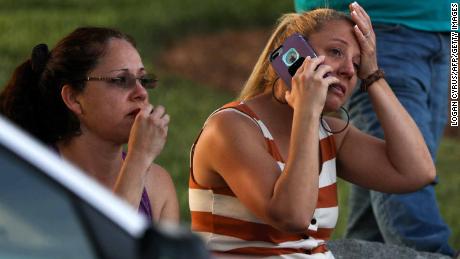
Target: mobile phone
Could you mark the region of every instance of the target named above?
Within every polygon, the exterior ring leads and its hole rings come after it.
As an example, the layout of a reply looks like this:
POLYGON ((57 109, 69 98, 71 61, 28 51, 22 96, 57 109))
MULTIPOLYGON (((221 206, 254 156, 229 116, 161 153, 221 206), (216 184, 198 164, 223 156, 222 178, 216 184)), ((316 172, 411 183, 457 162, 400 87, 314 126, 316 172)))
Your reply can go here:
POLYGON ((278 75, 285 83, 290 90, 291 86, 291 79, 295 74, 297 70, 302 64, 306 57, 309 56, 312 58, 317 57, 313 49, 305 38, 299 33, 295 33, 287 38, 282 45, 277 48, 270 54, 269 59, 274 69, 278 75))

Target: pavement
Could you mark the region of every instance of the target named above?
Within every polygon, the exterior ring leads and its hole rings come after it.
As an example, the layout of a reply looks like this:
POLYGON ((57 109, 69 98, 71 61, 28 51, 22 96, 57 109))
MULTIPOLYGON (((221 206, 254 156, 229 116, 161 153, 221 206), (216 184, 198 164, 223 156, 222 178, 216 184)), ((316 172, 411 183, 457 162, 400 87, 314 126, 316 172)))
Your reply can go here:
POLYGON ((342 239, 338 240, 335 240, 328 242, 327 246, 336 259, 352 259, 359 258, 392 259, 451 259, 451 257, 441 254, 424 252, 420 252, 410 248, 389 244, 351 239, 342 239))

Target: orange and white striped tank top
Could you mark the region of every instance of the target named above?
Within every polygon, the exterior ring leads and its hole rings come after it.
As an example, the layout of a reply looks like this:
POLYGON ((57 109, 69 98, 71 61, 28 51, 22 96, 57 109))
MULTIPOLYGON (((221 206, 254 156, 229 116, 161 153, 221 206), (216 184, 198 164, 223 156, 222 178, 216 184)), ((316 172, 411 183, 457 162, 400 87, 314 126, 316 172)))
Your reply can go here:
MULTIPOLYGON (((209 249, 219 258, 334 258, 331 252, 327 250, 325 243, 331 236, 336 224, 338 216, 338 209, 336 175, 336 150, 333 136, 327 132, 320 126, 319 132, 320 140, 321 171, 319 177, 319 190, 317 203, 311 223, 305 233, 297 234, 282 232, 263 222, 241 203, 229 187, 207 188, 200 185, 194 180, 193 171, 193 158, 194 148, 198 140, 199 136, 192 147, 190 157, 189 202, 191 214, 191 229, 203 237, 209 249)), ((231 102, 216 111, 207 118, 223 110, 231 110, 249 118, 257 124, 266 140, 268 147, 267 151, 278 163, 280 170, 284 169, 285 162, 282 158, 270 132, 264 124, 248 106, 241 102, 231 102)))

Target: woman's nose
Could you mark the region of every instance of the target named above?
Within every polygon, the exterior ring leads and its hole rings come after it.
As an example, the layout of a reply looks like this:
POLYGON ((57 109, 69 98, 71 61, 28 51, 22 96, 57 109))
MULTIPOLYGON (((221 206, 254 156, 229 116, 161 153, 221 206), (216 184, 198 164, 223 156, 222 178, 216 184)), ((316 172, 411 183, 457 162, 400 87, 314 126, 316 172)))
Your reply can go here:
POLYGON ((147 99, 148 95, 148 93, 146 89, 142 85, 139 80, 136 79, 135 82, 135 86, 133 90, 133 98, 136 100, 143 101, 147 99))
POLYGON ((344 60, 341 65, 339 69, 339 74, 343 76, 350 77, 351 77, 356 73, 354 64, 353 63, 351 60, 344 60))

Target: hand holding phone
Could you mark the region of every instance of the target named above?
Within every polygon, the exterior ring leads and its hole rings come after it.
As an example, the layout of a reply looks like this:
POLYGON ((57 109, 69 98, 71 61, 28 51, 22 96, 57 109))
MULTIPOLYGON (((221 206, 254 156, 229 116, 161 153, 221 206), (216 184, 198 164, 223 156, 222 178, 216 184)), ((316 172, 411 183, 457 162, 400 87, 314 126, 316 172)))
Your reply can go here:
POLYGON ((291 90, 291 81, 297 70, 303 63, 306 57, 309 56, 313 58, 317 57, 313 49, 304 37, 300 33, 295 33, 287 38, 283 44, 276 49, 270 54, 269 59, 274 69, 278 75, 285 83, 291 90))

